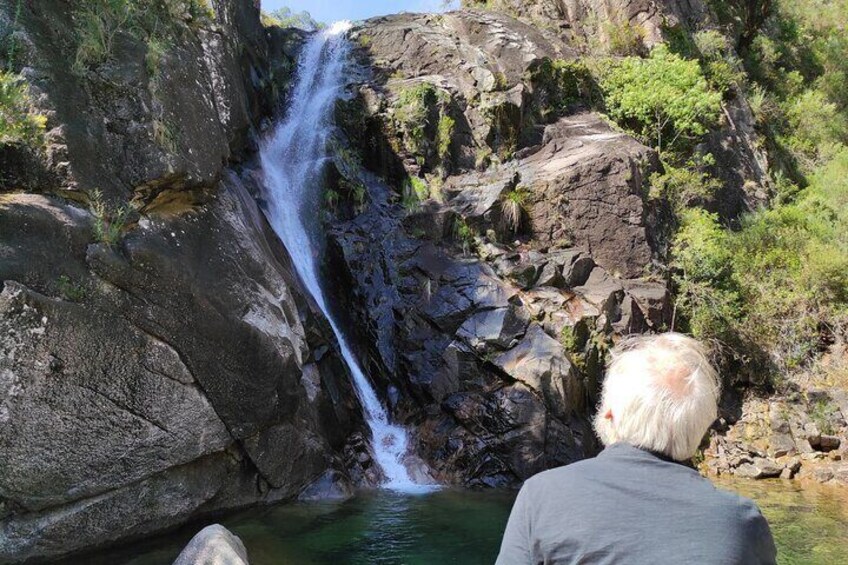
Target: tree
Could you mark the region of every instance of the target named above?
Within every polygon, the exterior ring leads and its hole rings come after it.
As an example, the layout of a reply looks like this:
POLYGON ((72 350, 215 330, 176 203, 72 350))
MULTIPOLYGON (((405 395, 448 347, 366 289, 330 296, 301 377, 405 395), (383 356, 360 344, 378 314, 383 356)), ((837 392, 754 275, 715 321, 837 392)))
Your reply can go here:
POLYGON ((610 62, 601 74, 601 86, 607 111, 612 118, 621 124, 632 129, 647 142, 653 142, 661 153, 667 137, 672 137, 666 145, 671 148, 679 138, 693 138, 707 133, 710 128, 718 124, 721 110, 721 93, 711 90, 697 61, 684 59, 669 51, 666 46, 661 45, 653 49, 649 58, 630 57, 610 62))
POLYGON ((280 27, 293 27, 302 29, 308 31, 314 31, 322 29, 327 26, 325 23, 315 20, 308 11, 294 12, 290 7, 284 7, 270 13, 271 18, 275 19, 274 23, 280 27))

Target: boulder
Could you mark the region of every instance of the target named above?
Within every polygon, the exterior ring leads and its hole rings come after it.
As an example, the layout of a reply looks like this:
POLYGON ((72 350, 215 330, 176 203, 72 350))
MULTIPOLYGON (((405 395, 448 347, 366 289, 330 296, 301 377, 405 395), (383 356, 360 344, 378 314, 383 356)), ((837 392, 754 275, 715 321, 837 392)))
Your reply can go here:
POLYGON ((113 246, 95 241, 90 212, 54 197, 21 194, 0 196, 0 281, 0 485, 0 561, 52 556, 169 528, 206 513, 256 502, 292 498, 329 467, 351 433, 363 425, 354 394, 326 323, 299 286, 284 251, 274 239, 240 178, 229 174, 214 202, 198 209, 190 216, 143 220, 113 246), (185 478, 195 472, 203 481, 185 478))
POLYGON ((752 462, 748 463, 744 463, 735 468, 734 474, 740 477, 746 478, 757 479, 776 477, 780 476, 784 469, 783 466, 773 461, 763 458, 754 458, 752 462))
POLYGON ((773 433, 769 439, 769 454, 771 457, 778 458, 788 455, 794 454, 796 450, 795 442, 790 434, 786 433, 773 433))
POLYGON ((576 370, 571 363, 562 345, 544 332, 540 326, 533 324, 528 329, 527 334, 519 344, 493 360, 493 364, 512 377, 540 394, 551 411, 559 417, 564 418, 571 414, 579 414, 583 412, 585 395, 583 384, 576 370))
POLYGON ((241 539, 219 524, 214 524, 204 528, 194 536, 176 559, 172 565, 249 565, 247 551, 241 539))

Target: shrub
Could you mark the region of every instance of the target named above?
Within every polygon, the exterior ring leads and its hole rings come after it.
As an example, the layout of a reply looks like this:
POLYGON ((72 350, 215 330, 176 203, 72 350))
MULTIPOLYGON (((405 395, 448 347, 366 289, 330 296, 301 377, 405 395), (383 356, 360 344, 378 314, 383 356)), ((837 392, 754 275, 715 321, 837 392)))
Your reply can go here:
POLYGON ((414 211, 419 207, 420 203, 426 200, 430 195, 430 191, 425 181, 419 177, 413 176, 405 178, 402 190, 402 204, 407 210, 414 211))
POLYGON ((474 231, 463 216, 455 216, 452 225, 452 234, 453 238, 461 247, 464 254, 468 254, 475 249, 476 243, 474 231))
POLYGON ((86 297, 86 290, 84 286, 73 281, 66 275, 62 275, 56 279, 56 284, 61 294, 64 299, 73 302, 81 302, 86 297))
POLYGON ((557 59, 551 59, 546 57, 533 64, 528 71, 528 82, 532 85, 533 93, 533 103, 536 111, 543 121, 547 121, 560 115, 572 105, 581 100, 591 100, 594 90, 594 82, 588 69, 582 62, 557 59))
POLYGON ((21 76, 13 73, 0 71, 0 146, 17 144, 38 145, 42 142, 47 117, 36 112, 29 94, 29 87, 21 76))
POLYGON ((661 153, 665 142, 666 147, 672 148, 679 138, 692 139, 704 134, 719 123, 721 107, 721 94, 710 89, 697 61, 686 60, 672 53, 664 46, 658 46, 652 52, 649 59, 641 59, 632 57, 610 62, 601 72, 601 86, 607 111, 614 120, 631 129, 644 140, 653 143, 661 153))
MULTIPOLYGON (((433 114, 438 110, 439 94, 435 86, 428 82, 419 82, 412 86, 402 88, 399 92, 395 108, 395 118, 403 134, 403 145, 405 149, 420 158, 422 164, 434 148, 433 139, 428 139, 428 134, 433 137, 433 132, 430 127, 433 114)), ((444 127, 447 123, 438 125, 444 127)))
POLYGON ((729 244, 729 235, 721 227, 716 216, 699 209, 688 209, 681 215, 681 227, 674 240, 674 254, 672 266, 675 270, 674 280, 678 289, 675 310, 679 308, 684 315, 693 335, 701 339, 718 339, 729 343, 729 337, 741 314, 738 286, 734 278, 733 257, 729 244))
POLYGON ((340 195, 335 189, 327 188, 324 193, 324 201, 332 212, 335 212, 338 208, 340 200, 340 195))
POLYGON ((290 7, 283 7, 269 13, 263 12, 260 13, 260 19, 263 26, 268 27, 274 26, 284 28, 298 28, 307 31, 314 31, 326 28, 325 24, 314 19, 308 11, 294 12, 290 7))
POLYGON ((522 226, 524 218, 527 214, 526 208, 530 193, 527 189, 522 186, 517 187, 503 194, 500 201, 501 216, 505 229, 514 234, 518 233, 522 226))
POLYGON ((632 24, 628 21, 620 22, 608 21, 603 24, 602 28, 603 32, 607 39, 610 54, 626 56, 631 55, 639 55, 644 49, 645 30, 638 24, 632 24))
POLYGON ((705 171, 705 167, 712 165, 716 162, 710 153, 703 156, 697 156, 690 159, 682 166, 676 166, 672 163, 664 162, 664 173, 653 173, 650 178, 650 189, 649 196, 654 199, 660 199, 668 201, 674 210, 679 210, 697 203, 703 203, 710 200, 721 187, 721 182, 705 171))
POLYGON ((693 332, 700 338, 716 338, 746 349, 768 351, 775 366, 787 370, 797 368, 812 358, 831 340, 846 340, 848 332, 848 233, 843 227, 848 224, 848 149, 843 149, 827 166, 811 177, 809 187, 798 193, 793 200, 745 217, 739 231, 731 232, 722 228, 714 216, 699 210, 688 210, 682 213, 682 226, 674 241, 674 277, 678 290, 678 308, 693 332))
POLYGON ((829 101, 825 93, 818 90, 807 90, 787 104, 787 117, 792 133, 787 140, 791 148, 805 158, 814 161, 833 152, 833 144, 848 141, 848 122, 844 114, 840 112, 835 103, 829 101))
POLYGON ((93 228, 95 237, 98 242, 104 243, 111 247, 119 241, 132 208, 128 205, 116 207, 106 202, 100 190, 93 190, 89 196, 89 201, 90 209, 94 217, 94 224, 93 228))

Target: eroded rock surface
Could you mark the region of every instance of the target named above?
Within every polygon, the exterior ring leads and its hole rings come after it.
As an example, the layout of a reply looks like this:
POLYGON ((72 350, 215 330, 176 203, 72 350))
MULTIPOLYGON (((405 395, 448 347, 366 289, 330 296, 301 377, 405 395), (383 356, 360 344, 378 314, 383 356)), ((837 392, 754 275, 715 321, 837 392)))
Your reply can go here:
POLYGON ((653 151, 610 126, 576 99, 553 113, 545 105, 554 88, 537 74, 553 58, 571 58, 575 53, 566 44, 504 14, 475 10, 438 15, 400 15, 370 20, 354 32, 363 72, 337 113, 345 134, 336 164, 343 201, 329 216, 329 256, 327 266, 342 312, 359 343, 360 352, 394 414, 416 435, 417 449, 441 481, 475 485, 515 484, 541 470, 592 455, 599 448, 588 420, 596 398, 604 349, 618 336, 665 328, 672 314, 664 282, 644 277, 662 257, 656 210, 645 200, 645 178, 660 165, 653 151), (420 111, 428 124, 454 123, 450 145, 440 144, 437 128, 416 130, 407 117, 420 111), (350 183, 367 185, 366 202, 349 201, 350 183), (520 198, 518 221, 511 224, 504 204, 511 197, 520 198), (410 176, 429 193, 410 205, 410 176))
POLYGON ((177 524, 188 517, 212 510, 293 497, 341 456, 347 435, 361 424, 356 400, 327 328, 298 288, 280 246, 268 238, 263 220, 240 180, 231 174, 213 201, 184 218, 145 220, 115 247, 91 242, 91 217, 87 212, 47 196, 13 195, 3 197, 0 253, 4 285, 0 301, 0 332, 2 336, 0 424, 0 497, 2 501, 0 554, 7 558, 60 553, 177 524), (37 233, 53 234, 56 245, 45 249, 37 233), (128 510, 142 493, 154 503, 128 510), (24 260, 42 254, 41 261, 24 260))
MULTIPOLYGON (((344 459, 354 452, 360 470, 371 465, 367 450, 350 446, 363 428, 360 409, 329 327, 300 287, 287 254, 269 228, 255 200, 260 174, 246 159, 284 90, 302 33, 262 29, 255 2, 219 0, 210 21, 179 20, 179 30, 152 65, 147 44, 130 29, 116 33, 112 51, 104 61, 74 70, 79 3, 22 3, 15 33, 21 44, 15 63, 30 82, 39 110, 48 114, 48 132, 42 161, 5 159, 0 198, 0 562, 52 557, 166 529, 212 512, 293 498, 332 469, 341 492, 350 487, 344 459)), ((14 21, 13 4, 4 3, 3 22, 14 21)))

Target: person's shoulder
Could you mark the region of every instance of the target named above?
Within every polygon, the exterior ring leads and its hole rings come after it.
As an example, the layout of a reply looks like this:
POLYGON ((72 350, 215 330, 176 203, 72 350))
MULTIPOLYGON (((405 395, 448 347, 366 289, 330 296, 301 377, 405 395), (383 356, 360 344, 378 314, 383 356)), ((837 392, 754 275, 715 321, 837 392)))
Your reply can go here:
POLYGON ((529 492, 545 491, 553 485, 562 486, 569 483, 583 478, 592 476, 593 470, 598 464, 597 458, 589 458, 562 466, 543 471, 531 477, 525 481, 523 489, 529 492))

